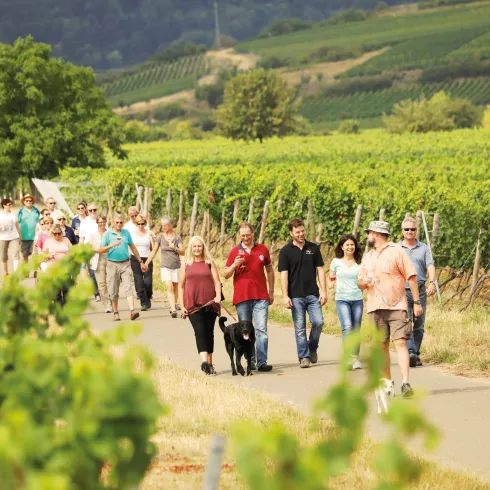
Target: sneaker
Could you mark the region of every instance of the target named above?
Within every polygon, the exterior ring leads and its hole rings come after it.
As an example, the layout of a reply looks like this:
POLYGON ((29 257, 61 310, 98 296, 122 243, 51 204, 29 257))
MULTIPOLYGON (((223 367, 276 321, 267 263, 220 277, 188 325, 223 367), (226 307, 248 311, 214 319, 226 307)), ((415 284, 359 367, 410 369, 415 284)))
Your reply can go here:
POLYGON ((414 396, 414 391, 410 384, 408 383, 403 383, 401 389, 401 394, 403 398, 410 398, 414 396))
POLYGON ((410 352, 409 355, 409 363, 411 368, 412 368, 416 367, 417 363, 417 357, 418 357, 414 352, 410 352))
POLYGON ((101 297, 98 293, 96 296, 95 294, 95 302, 99 302, 101 301, 101 297))
POLYGON ((316 364, 318 360, 318 356, 317 351, 310 351, 310 361, 312 364, 316 364))
POLYGON ((202 362, 201 365, 201 371, 208 375, 210 374, 210 365, 206 362, 202 362))
POLYGON ((148 309, 147 305, 142 305, 141 307, 141 311, 147 311, 148 309))
POLYGON ((175 311, 171 311, 170 313, 172 318, 177 318, 177 312, 175 311))
POLYGON ((309 368, 310 366, 310 359, 306 358, 302 358, 300 361, 300 368, 309 368))
POLYGON ((352 365, 352 370, 358 370, 363 369, 363 366, 361 362, 357 359, 356 359, 352 365))
POLYGON ((208 364, 209 368, 209 375, 216 375, 216 371, 215 370, 214 365, 210 364, 208 364))
POLYGON ((419 367, 423 366, 423 364, 419 356, 417 356, 417 359, 416 366, 419 367))
POLYGON ((272 370, 274 368, 266 363, 264 364, 263 364, 258 367, 258 371, 261 372, 268 372, 272 370))
POLYGON ((112 311, 112 307, 108 305, 107 305, 105 309, 105 313, 111 313, 112 311))
POLYGON ((131 311, 130 316, 130 318, 132 321, 137 319, 139 316, 139 312, 133 311, 131 311))

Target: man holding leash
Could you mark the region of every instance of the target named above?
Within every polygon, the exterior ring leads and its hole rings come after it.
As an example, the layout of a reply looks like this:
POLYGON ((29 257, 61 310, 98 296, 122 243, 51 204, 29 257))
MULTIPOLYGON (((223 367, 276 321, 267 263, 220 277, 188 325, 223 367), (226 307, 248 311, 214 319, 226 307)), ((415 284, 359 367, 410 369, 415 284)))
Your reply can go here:
POLYGON ((280 250, 278 268, 281 275, 281 284, 284 306, 292 311, 299 363, 301 368, 309 368, 311 363, 315 364, 318 359, 317 350, 324 323, 322 307, 327 301, 326 284, 324 264, 319 247, 315 243, 307 241, 303 220, 295 217, 288 225, 292 240, 280 250), (311 332, 308 340, 306 330, 306 311, 308 313, 311 324, 311 332))
POLYGON ((413 320, 413 329, 412 336, 407 341, 407 345, 409 353, 410 367, 423 366, 420 357, 420 350, 423 338, 426 312, 427 297, 433 296, 436 292, 436 270, 431 250, 428 245, 419 241, 416 237, 417 235, 417 223, 414 218, 408 217, 402 223, 402 229, 404 238, 399 243, 414 265, 417 272, 417 280, 423 314, 417 317, 413 317, 414 301, 408 282, 405 286, 408 305, 408 314, 410 319, 413 320), (429 276, 430 283, 426 290, 427 272, 429 276))
POLYGON ((358 287, 363 290, 367 289, 368 293, 367 310, 371 321, 384 336, 383 345, 385 356, 383 375, 392 385, 391 377, 389 343, 390 337, 395 346, 402 379, 401 395, 407 399, 415 394, 409 383, 409 356, 406 343, 411 337, 412 327, 408 314, 407 298, 405 292, 405 283, 408 282, 414 302, 414 314, 417 318, 423 314, 420 298, 415 267, 401 248, 388 240, 390 234, 389 223, 382 221, 373 221, 365 231, 367 235, 367 245, 374 248, 366 253, 362 262, 358 280, 358 287))
POLYGON ((255 327, 256 343, 256 360, 254 355, 252 359, 252 364, 256 363, 258 371, 267 372, 272 370, 272 366, 267 364, 268 346, 268 337, 267 326, 269 305, 274 303, 274 272, 268 248, 262 244, 254 243, 254 229, 249 223, 244 222, 239 225, 240 244, 231 250, 225 266, 224 276, 226 280, 233 275, 234 281, 234 292, 233 303, 236 307, 238 315, 240 321, 253 321, 255 327))
POLYGON ((35 198, 32 194, 27 194, 21 198, 22 206, 17 215, 21 233, 21 253, 25 262, 28 261, 33 252, 34 240, 36 233, 36 228, 40 218, 40 211, 34 206, 35 202, 35 198))

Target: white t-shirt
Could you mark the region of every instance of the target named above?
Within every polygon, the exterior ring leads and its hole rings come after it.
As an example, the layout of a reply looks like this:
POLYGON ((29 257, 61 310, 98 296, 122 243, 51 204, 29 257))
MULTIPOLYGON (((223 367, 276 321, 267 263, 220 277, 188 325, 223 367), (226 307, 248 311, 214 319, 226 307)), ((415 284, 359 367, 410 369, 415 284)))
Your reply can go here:
POLYGON ((132 240, 137 249, 140 256, 144 258, 148 258, 151 252, 150 250, 151 238, 150 233, 146 232, 144 236, 141 236, 137 233, 131 233, 132 240))
POLYGON ((14 213, 10 212, 7 216, 4 212, 0 212, 0 240, 4 241, 8 241, 18 239, 19 235, 16 226, 17 218, 14 213))
POLYGON ((97 233, 98 229, 97 220, 93 218, 89 216, 83 220, 80 224, 79 237, 85 239, 88 235, 92 234, 97 233))

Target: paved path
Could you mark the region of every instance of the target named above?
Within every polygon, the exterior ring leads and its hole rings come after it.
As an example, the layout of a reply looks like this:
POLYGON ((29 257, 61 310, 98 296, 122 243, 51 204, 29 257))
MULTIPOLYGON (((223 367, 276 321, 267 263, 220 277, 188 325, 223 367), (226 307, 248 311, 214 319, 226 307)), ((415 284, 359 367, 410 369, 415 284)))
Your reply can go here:
MULTIPOLYGON (((490 382, 472 380, 444 374, 441 370, 429 367, 412 369, 411 382, 415 389, 423 389, 429 394, 422 403, 430 418, 442 430, 443 436, 436 454, 425 455, 431 459, 449 467, 466 469, 485 479, 490 481, 490 382)), ((319 362, 308 369, 298 369, 294 336, 291 327, 269 326, 269 362, 275 367, 271 373, 256 373, 251 377, 231 376, 230 362, 225 350, 219 326, 216 324, 215 364, 218 374, 217 379, 266 392, 285 402, 294 404, 304 410, 309 410, 314 399, 325 392, 337 380, 341 345, 340 337, 322 335, 319 351, 319 362)), ((141 314, 143 329, 138 340, 150 348, 156 356, 168 359, 186 368, 199 370, 200 362, 196 349, 193 331, 189 322, 179 319, 172 319, 163 303, 154 302, 152 310, 141 314)), ((101 312, 101 306, 94 304, 94 311, 88 312, 86 316, 96 330, 113 329, 112 315, 101 312)), ((369 435, 379 437, 384 431, 377 415, 373 413, 368 421, 369 435)), ((126 304, 123 300, 119 311, 123 321, 129 317, 126 304)), ((394 377, 398 393, 400 388, 398 369, 392 360, 394 377)), ((362 376, 362 371, 352 372, 351 376, 362 376)), ((417 448, 416 442, 412 447, 417 448)))

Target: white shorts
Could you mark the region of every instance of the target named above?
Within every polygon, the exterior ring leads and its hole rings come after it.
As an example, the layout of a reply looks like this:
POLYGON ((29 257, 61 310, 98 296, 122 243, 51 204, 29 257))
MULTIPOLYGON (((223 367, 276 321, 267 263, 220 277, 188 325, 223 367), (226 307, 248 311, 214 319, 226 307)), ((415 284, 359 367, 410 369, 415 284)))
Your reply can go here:
POLYGON ((179 279, 180 269, 174 269, 162 268, 160 269, 161 273, 161 278, 162 282, 169 282, 178 283, 179 279))

